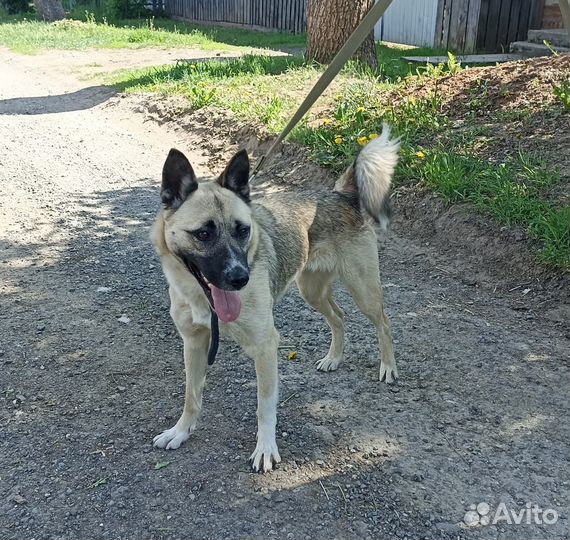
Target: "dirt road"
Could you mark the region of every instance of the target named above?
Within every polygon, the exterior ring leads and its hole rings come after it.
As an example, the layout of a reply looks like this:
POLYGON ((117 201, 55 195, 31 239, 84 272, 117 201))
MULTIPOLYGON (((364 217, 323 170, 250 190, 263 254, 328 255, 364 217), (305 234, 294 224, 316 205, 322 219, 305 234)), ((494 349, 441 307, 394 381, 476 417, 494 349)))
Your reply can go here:
MULTIPOLYGON (((336 295, 348 318, 347 360, 336 373, 318 373, 313 365, 328 349, 329 332, 324 322, 292 292, 278 305, 276 319, 283 341, 278 438, 283 463, 277 471, 264 475, 250 473, 246 460, 255 445, 255 381, 252 363, 231 343, 223 343, 216 363, 209 371, 201 423, 192 438, 175 453, 152 448, 152 437, 174 423, 180 412, 184 392, 181 342, 169 317, 166 285, 147 237, 158 203, 157 189, 163 159, 171 145, 185 150, 203 174, 211 157, 196 145, 196 136, 149 121, 107 88, 77 79, 78 68, 94 62, 89 52, 79 54, 67 70, 53 55, 24 57, 0 51, 0 270, 1 274, 0 353, 0 538, 15 538, 567 538, 568 525, 569 465, 567 323, 550 305, 547 318, 538 301, 529 309, 516 309, 525 289, 493 290, 461 278, 456 257, 441 255, 409 233, 403 220, 380 244, 380 255, 401 380, 391 387, 378 383, 373 332, 342 289, 336 295), (522 513, 522 524, 515 524, 511 512, 522 513), (286 360, 290 351, 297 351, 297 361, 286 360), (527 503, 545 512, 532 514, 527 503)), ((141 51, 129 51, 132 66, 141 51)))

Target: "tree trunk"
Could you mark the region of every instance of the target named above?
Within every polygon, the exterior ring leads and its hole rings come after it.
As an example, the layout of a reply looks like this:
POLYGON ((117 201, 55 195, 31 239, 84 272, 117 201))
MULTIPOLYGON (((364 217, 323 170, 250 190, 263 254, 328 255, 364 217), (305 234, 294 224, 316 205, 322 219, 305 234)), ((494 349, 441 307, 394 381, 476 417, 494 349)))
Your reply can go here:
POLYGON ((45 21, 52 22, 58 20, 65 19, 65 12, 61 2, 61 0, 34 0, 34 4, 38 15, 41 19, 45 21))
MULTIPOLYGON (((306 58, 314 60, 320 63, 329 63, 338 51, 344 44, 365 15, 374 4, 376 0, 307 0, 307 45, 306 58)), ((365 63, 375 69, 378 67, 373 30, 369 35, 353 57, 365 63)))

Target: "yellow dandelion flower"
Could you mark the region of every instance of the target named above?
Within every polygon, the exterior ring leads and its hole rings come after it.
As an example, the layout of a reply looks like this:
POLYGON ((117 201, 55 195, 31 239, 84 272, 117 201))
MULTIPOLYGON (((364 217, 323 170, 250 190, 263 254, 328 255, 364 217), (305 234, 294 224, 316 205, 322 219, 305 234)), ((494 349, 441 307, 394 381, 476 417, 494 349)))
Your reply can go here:
POLYGON ((328 125, 331 124, 331 119, 329 118, 325 118, 322 120, 322 124, 324 125, 328 125))
POLYGON ((363 146, 367 144, 368 140, 369 139, 365 136, 362 136, 357 138, 357 143, 361 146, 363 146))
POLYGON ((378 134, 376 133, 371 133, 368 137, 369 140, 371 141, 377 138, 378 138, 378 134))
POLYGON ((191 64, 190 67, 193 71, 195 69, 198 67, 194 64, 191 64))
POLYGON ((425 153, 421 151, 417 151, 419 152, 416 152, 416 156, 420 159, 424 159, 425 157, 425 153))
POLYGON ((334 140, 335 144, 339 145, 343 142, 343 138, 339 135, 337 135, 334 140))
POLYGON ((297 353, 296 351, 292 351, 288 353, 287 358, 290 361, 296 360, 297 358, 297 353))
POLYGON ((362 113, 365 112, 365 108, 361 106, 356 109, 357 114, 358 113, 362 113))

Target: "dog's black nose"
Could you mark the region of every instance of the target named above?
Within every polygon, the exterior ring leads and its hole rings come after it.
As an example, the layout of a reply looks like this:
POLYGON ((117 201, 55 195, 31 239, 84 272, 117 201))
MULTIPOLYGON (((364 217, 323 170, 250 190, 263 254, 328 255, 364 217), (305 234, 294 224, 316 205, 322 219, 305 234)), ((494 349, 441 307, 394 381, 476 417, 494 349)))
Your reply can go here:
POLYGON ((249 273, 247 269, 240 265, 236 265, 225 271, 226 277, 226 281, 233 287, 238 290, 244 287, 248 283, 249 279, 249 273))

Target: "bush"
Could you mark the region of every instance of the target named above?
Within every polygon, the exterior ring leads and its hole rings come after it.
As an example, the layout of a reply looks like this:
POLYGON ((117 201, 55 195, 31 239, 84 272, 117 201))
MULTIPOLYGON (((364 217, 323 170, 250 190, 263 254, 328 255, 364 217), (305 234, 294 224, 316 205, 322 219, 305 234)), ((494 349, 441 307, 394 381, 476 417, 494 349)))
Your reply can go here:
POLYGON ((7 13, 11 15, 21 13, 26 13, 31 11, 31 7, 28 0, 0 0, 0 6, 5 9, 7 13))
POLYGON ((107 18, 111 20, 136 18, 149 15, 149 10, 144 6, 147 4, 147 0, 107 0, 105 8, 107 18))

